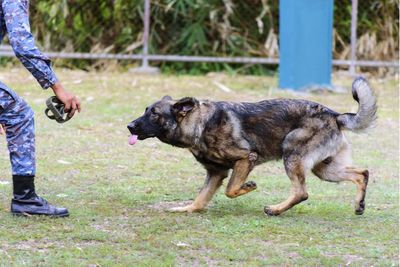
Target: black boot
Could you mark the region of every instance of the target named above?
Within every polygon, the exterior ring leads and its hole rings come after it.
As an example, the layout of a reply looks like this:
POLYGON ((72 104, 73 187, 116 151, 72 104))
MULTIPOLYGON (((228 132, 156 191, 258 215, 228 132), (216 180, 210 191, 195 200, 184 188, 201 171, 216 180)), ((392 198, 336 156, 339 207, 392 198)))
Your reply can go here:
POLYGON ((49 204, 46 200, 36 195, 35 191, 34 182, 34 176, 27 176, 13 175, 13 198, 11 202, 11 213, 15 215, 43 215, 57 217, 64 217, 69 216, 68 210, 65 208, 58 208, 49 204))

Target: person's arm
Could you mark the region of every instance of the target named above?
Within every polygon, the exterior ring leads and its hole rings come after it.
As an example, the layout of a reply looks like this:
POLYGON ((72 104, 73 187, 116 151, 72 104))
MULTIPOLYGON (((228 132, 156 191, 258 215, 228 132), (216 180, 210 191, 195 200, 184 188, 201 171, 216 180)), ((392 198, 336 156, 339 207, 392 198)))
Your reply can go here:
POLYGON ((70 117, 72 117, 77 109, 80 113, 80 103, 77 97, 65 90, 57 78, 51 67, 51 60, 46 56, 36 47, 34 38, 31 33, 29 21, 29 0, 3 0, 2 5, 5 21, 10 43, 17 57, 26 68, 27 70, 31 72, 43 89, 52 88, 55 94, 65 105, 70 117))
POLYGON ((28 8, 29 9, 29 0, 3 0, 2 5, 4 16, 6 26, 10 43, 17 57, 21 62, 32 74, 43 88, 46 89, 57 82, 57 79, 50 65, 51 63, 50 59, 39 51, 35 44, 35 41, 30 29, 28 8))

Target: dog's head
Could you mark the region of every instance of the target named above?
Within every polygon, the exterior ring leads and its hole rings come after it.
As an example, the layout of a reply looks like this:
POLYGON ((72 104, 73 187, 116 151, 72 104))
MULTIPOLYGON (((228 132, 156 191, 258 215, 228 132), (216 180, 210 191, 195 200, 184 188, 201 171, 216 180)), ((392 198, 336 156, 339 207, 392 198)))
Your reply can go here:
POLYGON ((162 141, 162 142, 177 146, 184 147, 190 146, 189 141, 185 136, 183 126, 185 120, 189 120, 189 118, 199 106, 199 101, 191 97, 185 97, 175 102, 170 96, 164 96, 162 99, 147 107, 143 115, 128 124, 128 128, 132 136, 130 140, 130 144, 136 143, 136 139, 143 140, 152 137, 156 137, 162 141))

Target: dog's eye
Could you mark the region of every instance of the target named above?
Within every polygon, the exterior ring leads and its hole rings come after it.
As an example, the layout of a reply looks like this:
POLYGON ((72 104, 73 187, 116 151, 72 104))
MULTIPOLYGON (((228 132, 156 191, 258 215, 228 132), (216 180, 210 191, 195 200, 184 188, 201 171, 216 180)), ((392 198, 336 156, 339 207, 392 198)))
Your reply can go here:
POLYGON ((159 115, 158 113, 157 115, 155 108, 153 108, 155 107, 151 108, 150 113, 151 111, 151 116, 156 119, 158 119, 159 115))

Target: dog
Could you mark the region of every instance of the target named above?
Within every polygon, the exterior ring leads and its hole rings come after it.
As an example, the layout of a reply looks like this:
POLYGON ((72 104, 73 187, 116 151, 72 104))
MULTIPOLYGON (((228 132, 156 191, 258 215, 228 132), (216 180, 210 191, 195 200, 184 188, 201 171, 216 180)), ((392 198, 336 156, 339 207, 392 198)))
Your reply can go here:
POLYGON ((282 159, 286 173, 291 182, 290 195, 286 200, 276 205, 266 206, 263 211, 270 216, 276 216, 307 199, 308 195, 305 182, 306 173, 310 170, 322 180, 331 182, 352 181, 357 188, 355 212, 358 216, 364 213, 366 192, 369 176, 368 170, 351 166, 351 150, 343 132, 347 130, 358 132, 366 129, 375 123, 377 108, 375 95, 365 79, 358 78, 353 82, 352 89, 353 98, 359 103, 358 113, 338 113, 320 104, 306 100, 284 99, 265 100, 257 103, 245 103, 200 101, 192 97, 186 97, 176 101, 167 96, 147 107, 144 114, 127 125, 131 135, 130 144, 134 144, 139 140, 155 137, 164 143, 183 148, 187 148, 204 167, 207 173, 204 185, 191 205, 172 208, 171 211, 182 212, 196 212, 204 209, 232 169, 225 193, 227 197, 234 198, 248 193, 258 188, 255 182, 246 180, 249 174, 255 166, 268 161, 282 159))

